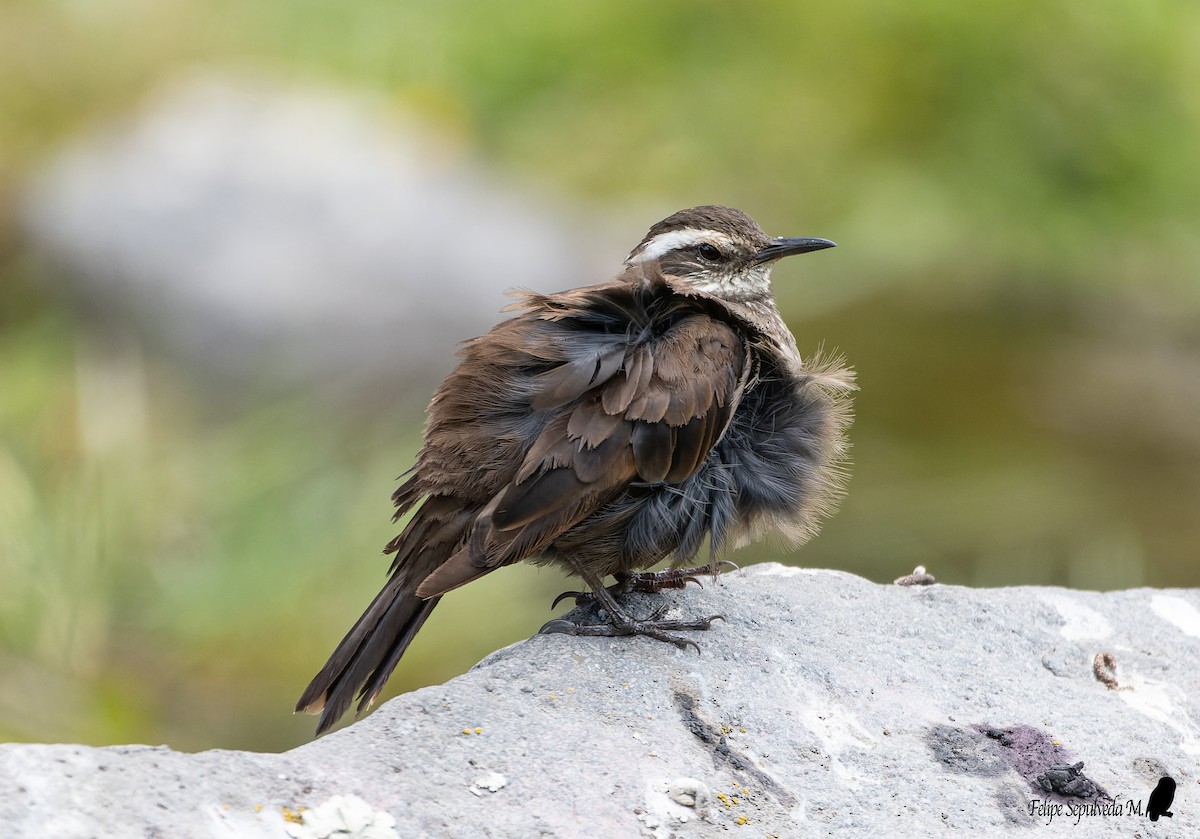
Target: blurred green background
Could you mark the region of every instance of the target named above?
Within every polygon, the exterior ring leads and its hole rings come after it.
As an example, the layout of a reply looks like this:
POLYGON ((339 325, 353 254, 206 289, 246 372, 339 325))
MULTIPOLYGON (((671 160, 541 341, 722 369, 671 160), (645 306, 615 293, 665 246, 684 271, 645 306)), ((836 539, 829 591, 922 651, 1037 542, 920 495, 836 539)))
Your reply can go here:
MULTIPOLYGON (((116 437, 96 446, 83 405, 96 356, 87 310, 65 305, 16 220, 21 185, 71 136, 131 110, 163 81, 197 66, 247 68, 292 82, 367 90, 422 118, 513 180, 590 202, 674 208, 717 202, 745 208, 773 235, 828 235, 839 250, 785 264, 775 274, 780 303, 803 351, 838 346, 860 373, 848 500, 815 541, 792 555, 757 545, 734 556, 742 564, 768 559, 842 569, 885 583, 922 563, 944 583, 975 585, 1050 584, 1099 589, 1200 584, 1200 6, 1193 3, 1054 0, 979 5, 948 0, 816 2, 407 3, 395 0, 215 2, 211 0, 10 0, 0 6, 0 740, 167 743, 178 748, 284 749, 307 740, 314 720, 288 716, 299 692, 384 580, 390 490, 418 447, 425 387, 348 406, 292 388, 235 403, 152 347, 131 353, 136 376, 109 370, 103 381, 138 391, 116 437)), ((392 679, 388 695, 455 676, 492 650, 535 632, 565 581, 554 572, 514 567, 446 598, 392 679)), ((635 238, 663 213, 626 220, 635 238)))

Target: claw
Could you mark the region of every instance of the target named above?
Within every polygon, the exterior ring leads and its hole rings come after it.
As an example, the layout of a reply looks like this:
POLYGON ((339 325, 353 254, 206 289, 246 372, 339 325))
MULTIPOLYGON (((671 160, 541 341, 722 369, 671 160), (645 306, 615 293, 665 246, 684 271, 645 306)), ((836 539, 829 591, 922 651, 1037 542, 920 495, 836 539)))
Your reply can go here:
POLYGON ((551 609, 553 609, 563 600, 569 597, 574 597, 576 601, 576 606, 581 605, 581 600, 586 601, 594 599, 594 595, 589 592, 571 591, 565 591, 558 595, 551 604, 551 609))
POLYGON ((689 639, 679 638, 673 642, 678 649, 686 651, 687 647, 689 646, 695 649, 697 655, 701 655, 701 649, 698 643, 689 639))
POLYGON ((539 629, 538 634, 558 634, 579 635, 579 626, 571 621, 563 619, 553 619, 545 624, 539 629))

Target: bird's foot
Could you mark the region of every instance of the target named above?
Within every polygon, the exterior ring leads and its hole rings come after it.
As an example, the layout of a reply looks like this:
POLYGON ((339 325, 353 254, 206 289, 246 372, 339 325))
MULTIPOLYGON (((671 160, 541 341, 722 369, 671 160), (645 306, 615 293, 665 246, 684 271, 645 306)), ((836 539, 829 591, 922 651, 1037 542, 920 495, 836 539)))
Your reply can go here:
POLYGON ((575 570, 591 588, 591 594, 570 592, 556 599, 556 603, 565 596, 574 596, 577 603, 593 603, 602 609, 602 623, 595 624, 561 618, 549 621, 539 630, 539 634, 560 633, 574 635, 608 637, 640 635, 669 643, 682 650, 690 646, 701 652, 697 642, 672 633, 681 630, 708 630, 714 620, 725 620, 721 615, 689 620, 663 620, 667 605, 661 605, 645 618, 634 619, 617 600, 614 595, 632 590, 645 591, 657 591, 658 587, 633 589, 640 577, 649 586, 684 588, 689 578, 698 583, 692 575, 699 569, 686 569, 648 574, 617 573, 615 586, 604 587, 603 578, 576 563, 575 570))
MULTIPOLYGON (((713 564, 689 568, 667 569, 655 572, 645 572, 616 575, 616 586, 621 586, 620 592, 634 591, 652 593, 670 589, 683 589, 689 581, 703 587, 698 575, 708 574, 716 578, 726 566, 736 570, 737 564, 729 560, 722 560, 713 564)), ((610 587, 610 592, 616 587, 610 587)))
POLYGON ((682 650, 691 647, 700 652, 700 646, 690 639, 671 633, 681 630, 708 630, 714 620, 724 620, 723 615, 713 615, 705 618, 686 620, 662 620, 661 616, 665 610, 665 605, 644 620, 631 619, 628 615, 608 613, 608 622, 597 624, 586 624, 562 618, 551 620, 539 630, 539 634, 559 633, 579 636, 610 637, 641 635, 672 644, 682 650))
MULTIPOLYGON (((682 569, 667 569, 655 572, 618 572, 613 575, 617 582, 607 587, 607 591, 615 596, 633 591, 648 593, 654 593, 670 589, 684 589, 689 581, 703 587, 699 575, 709 574, 716 578, 727 566, 735 571, 739 565, 729 560, 722 560, 714 564, 682 569)), ((596 595, 586 591, 566 591, 558 595, 552 603, 552 609, 565 599, 573 598, 576 606, 590 605, 596 601, 596 595)))

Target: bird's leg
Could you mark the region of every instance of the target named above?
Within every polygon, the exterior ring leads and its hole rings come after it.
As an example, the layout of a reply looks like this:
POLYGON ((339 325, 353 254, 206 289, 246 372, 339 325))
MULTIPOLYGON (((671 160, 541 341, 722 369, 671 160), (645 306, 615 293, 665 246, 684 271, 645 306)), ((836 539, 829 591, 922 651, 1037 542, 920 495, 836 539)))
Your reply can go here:
MULTIPOLYGON (((563 591, 553 601, 551 606, 552 610, 563 600, 569 598, 573 599, 576 607, 590 605, 596 602, 597 598, 592 591, 563 591)), ((631 578, 639 576, 628 572, 615 572, 613 576, 615 580, 613 585, 606 587, 608 591, 614 595, 624 594, 632 590, 649 591, 649 589, 634 588, 630 582, 631 578)))
MULTIPOLYGON (((601 577, 577 565, 575 569, 591 589, 595 600, 606 611, 606 622, 599 624, 584 624, 561 618, 550 621, 539 630, 539 634, 560 633, 575 635, 611 637, 633 635, 643 635, 672 644, 681 649, 691 646, 699 652, 700 648, 694 641, 672 634, 672 630, 707 630, 715 619, 725 619, 720 614, 693 620, 664 620, 660 618, 666 606, 660 608, 645 619, 639 620, 634 618, 619 604, 610 588, 604 586, 601 577)), ((681 588, 686 585, 686 580, 681 580, 676 587, 681 588)))
MULTIPOLYGON (((617 582, 606 588, 611 594, 618 595, 633 591, 647 593, 655 593, 669 589, 684 589, 689 581, 704 587, 698 576, 706 574, 715 577, 722 573, 725 566, 737 570, 737 564, 729 560, 721 560, 713 564, 689 568, 669 569, 653 572, 615 572, 613 576, 617 582)), ((592 592, 566 591, 558 595, 552 603, 552 610, 564 599, 573 598, 576 606, 592 604, 597 599, 592 592)))

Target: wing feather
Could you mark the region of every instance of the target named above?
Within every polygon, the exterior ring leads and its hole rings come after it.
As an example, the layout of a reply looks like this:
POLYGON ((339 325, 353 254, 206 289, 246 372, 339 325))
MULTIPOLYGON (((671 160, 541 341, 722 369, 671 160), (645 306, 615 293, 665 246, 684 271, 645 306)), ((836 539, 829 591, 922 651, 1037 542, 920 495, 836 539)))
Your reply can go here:
POLYGON ((673 461, 675 429, 663 422, 635 422, 631 438, 635 466, 640 478, 645 482, 656 483, 665 480, 673 461))
MULTIPOLYGON (((423 597, 435 596, 500 566, 540 553, 565 532, 633 483, 681 483, 698 470, 727 428, 749 373, 746 343, 732 324, 703 311, 694 311, 639 331, 630 329, 614 349, 612 331, 594 337, 603 347, 593 351, 573 346, 558 365, 532 376, 531 407, 548 415, 511 478, 479 513, 460 549, 424 580, 418 592, 423 597)), ((555 313, 554 324, 570 319, 566 309, 555 313)), ((571 338, 585 344, 590 336, 585 332, 571 338)))

